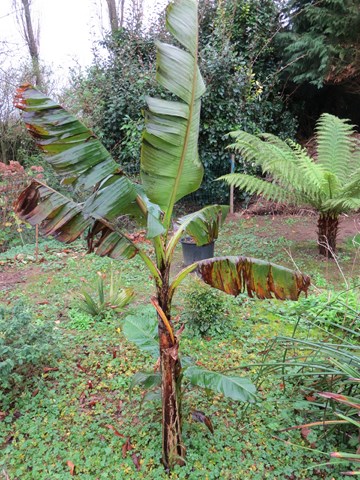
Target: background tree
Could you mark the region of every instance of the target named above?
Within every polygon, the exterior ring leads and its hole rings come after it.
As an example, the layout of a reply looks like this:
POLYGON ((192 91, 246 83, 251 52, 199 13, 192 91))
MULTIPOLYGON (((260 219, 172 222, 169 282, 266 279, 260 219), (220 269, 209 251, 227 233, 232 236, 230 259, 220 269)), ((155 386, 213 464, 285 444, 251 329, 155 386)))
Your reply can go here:
POLYGON ((14 7, 17 13, 17 17, 21 30, 21 32, 28 48, 32 65, 32 71, 34 78, 35 85, 39 87, 43 87, 42 76, 40 64, 39 43, 39 25, 35 31, 31 8, 32 6, 32 0, 13 0, 14 7))
POLYGON ((283 11, 283 29, 276 37, 279 57, 282 58, 282 66, 283 88, 288 96, 291 108, 298 117, 300 125, 299 134, 303 137, 307 138, 312 135, 317 118, 325 112, 344 118, 350 118, 353 123, 360 125, 360 12, 358 0, 323 0, 319 1, 301 0, 290 0, 283 11))

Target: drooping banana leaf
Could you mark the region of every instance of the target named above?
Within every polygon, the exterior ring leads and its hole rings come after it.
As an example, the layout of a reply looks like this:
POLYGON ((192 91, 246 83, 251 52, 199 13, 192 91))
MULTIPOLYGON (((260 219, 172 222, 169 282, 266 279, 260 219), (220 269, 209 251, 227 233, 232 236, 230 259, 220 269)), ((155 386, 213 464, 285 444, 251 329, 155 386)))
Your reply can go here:
POLYGON ((76 203, 47 186, 34 179, 29 186, 21 193, 15 205, 15 213, 23 220, 29 222, 32 226, 39 225, 41 233, 47 236, 52 236, 58 240, 65 243, 70 243, 77 239, 86 229, 91 229, 88 236, 89 251, 93 251, 100 256, 108 256, 115 259, 124 258, 132 258, 137 252, 137 248, 124 236, 113 230, 111 226, 84 214, 84 205, 76 203))
POLYGON ((207 259, 198 263, 197 271, 204 282, 226 293, 236 296, 246 291, 250 297, 256 296, 262 299, 274 297, 281 300, 297 300, 301 292, 307 293, 310 283, 310 277, 304 274, 271 263, 256 259, 239 256, 229 256, 207 259))
POLYGON ((200 98, 205 91, 205 86, 200 73, 197 62, 198 38, 197 2, 193 0, 176 0, 167 7, 166 22, 168 29, 183 48, 158 42, 157 47, 157 80, 160 85, 178 97, 181 101, 171 101, 155 98, 147 98, 148 110, 145 117, 146 129, 143 136, 141 159, 141 177, 147 196, 165 211, 165 226, 169 225, 173 206, 176 201, 199 188, 203 174, 203 168, 199 160, 197 148, 200 114, 200 98))
POLYGON ((84 206, 84 212, 92 217, 112 221, 118 216, 124 214, 132 214, 137 218, 147 220, 148 228, 148 235, 151 239, 164 231, 160 219, 160 210, 158 206, 153 206, 139 187, 131 182, 91 130, 60 106, 29 84, 25 84, 18 89, 15 99, 15 106, 22 110, 22 116, 28 130, 45 157, 65 184, 71 185, 78 190, 91 190, 91 194, 84 206))
POLYGON ((207 370, 197 366, 191 366, 184 371, 184 375, 193 385, 212 390, 234 400, 253 403, 256 399, 256 388, 250 380, 246 378, 235 376, 228 376, 221 373, 207 370))
POLYGON ((131 342, 137 345, 140 350, 150 353, 153 357, 157 359, 159 355, 158 332, 158 321, 154 309, 151 307, 146 307, 138 311, 136 315, 129 315, 124 319, 123 328, 123 332, 126 338, 131 342))
POLYGON ((176 222, 178 227, 178 232, 185 232, 195 241, 196 245, 201 246, 211 242, 212 241, 217 239, 219 231, 219 228, 223 223, 229 211, 229 207, 225 205, 211 205, 213 206, 208 206, 198 211, 182 217, 176 222))
POLYGON ((195 242, 199 246, 207 244, 218 238, 219 226, 221 226, 225 219, 229 210, 229 207, 225 205, 212 205, 180 218, 176 223, 176 232, 169 242, 167 256, 170 257, 183 233, 186 232, 195 242))

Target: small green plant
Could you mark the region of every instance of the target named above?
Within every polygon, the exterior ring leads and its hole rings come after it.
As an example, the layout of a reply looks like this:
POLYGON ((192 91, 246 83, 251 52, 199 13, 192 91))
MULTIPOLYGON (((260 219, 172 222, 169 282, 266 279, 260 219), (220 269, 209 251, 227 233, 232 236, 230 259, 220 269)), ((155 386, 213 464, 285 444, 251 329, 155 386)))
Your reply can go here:
POLYGON ((196 278, 193 278, 185 293, 184 300, 184 312, 183 317, 189 327, 193 330, 201 335, 211 335, 223 334, 225 330, 225 324, 229 327, 227 316, 226 302, 222 293, 213 289, 196 278))
POLYGON ((59 355, 59 351, 56 346, 57 342, 57 336, 52 323, 38 323, 34 318, 30 311, 23 304, 19 304, 10 309, 0 307, 0 390, 18 389, 23 383, 25 379, 38 373, 43 366, 47 366, 51 361, 59 355))
POLYGON ((110 282, 108 286, 105 285, 104 280, 106 278, 106 274, 98 273, 97 284, 95 292, 83 289, 80 295, 80 302, 79 306, 80 310, 93 317, 104 319, 108 312, 112 311, 119 312, 130 302, 134 295, 133 289, 127 288, 121 288, 118 283, 114 278, 113 270, 110 271, 110 282))
POLYGON ((70 309, 68 315, 70 320, 67 326, 70 329, 78 330, 80 331, 84 331, 90 329, 93 324, 94 320, 90 315, 83 311, 79 311, 78 309, 70 309))

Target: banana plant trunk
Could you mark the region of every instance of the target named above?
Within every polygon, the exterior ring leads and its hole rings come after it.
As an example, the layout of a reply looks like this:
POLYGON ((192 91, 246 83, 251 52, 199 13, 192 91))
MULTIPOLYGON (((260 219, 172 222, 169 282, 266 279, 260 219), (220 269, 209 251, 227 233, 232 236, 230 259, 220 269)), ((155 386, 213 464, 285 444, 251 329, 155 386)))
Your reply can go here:
POLYGON ((333 259, 336 249, 336 243, 338 231, 339 223, 339 219, 338 215, 331 214, 327 213, 323 213, 319 215, 318 224, 318 238, 319 252, 320 254, 333 259))
MULTIPOLYGON (((158 313, 158 322, 160 358, 162 402, 162 461, 167 471, 171 471, 175 464, 184 465, 185 449, 182 442, 181 429, 181 401, 179 397, 181 377, 181 365, 178 355, 178 341, 176 337, 171 335, 168 328, 158 313)), ((168 297, 169 289, 169 280, 168 267, 162 273, 163 286, 158 289, 158 302, 160 307, 171 325, 171 318, 170 314, 171 304, 168 297)))

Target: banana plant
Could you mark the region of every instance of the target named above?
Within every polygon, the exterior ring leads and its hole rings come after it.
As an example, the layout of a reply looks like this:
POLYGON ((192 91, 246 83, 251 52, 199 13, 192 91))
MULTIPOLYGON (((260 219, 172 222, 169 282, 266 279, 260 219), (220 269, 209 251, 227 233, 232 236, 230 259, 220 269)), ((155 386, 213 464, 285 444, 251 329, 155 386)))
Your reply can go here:
MULTIPOLYGON (((179 338, 171 318, 171 305, 174 292, 188 274, 195 271, 209 285, 234 295, 245 291, 251 296, 296 300, 301 292, 306 292, 310 282, 308 276, 262 261, 241 257, 214 258, 190 265, 171 279, 170 269, 176 246, 184 232, 189 234, 199 246, 213 239, 226 216, 227 207, 216 205, 206 207, 179 220, 176 229, 172 228, 174 206, 177 201, 199 188, 203 175, 203 167, 199 159, 197 146, 199 129, 201 98, 206 89, 198 66, 198 21, 196 0, 174 0, 167 6, 166 17, 167 29, 177 42, 177 46, 157 42, 157 82, 171 94, 171 100, 148 97, 141 153, 141 184, 133 183, 91 131, 59 105, 28 84, 18 89, 14 105, 21 109, 27 129, 64 184, 89 195, 86 201, 79 204, 35 179, 20 195, 16 205, 17 216, 33 225, 39 225, 42 234, 52 236, 62 242, 69 243, 86 233, 89 252, 119 260, 129 259, 137 255, 144 261, 154 279, 155 293, 151 301, 157 313, 157 354, 160 358, 162 409, 162 462, 169 471, 174 465, 184 463, 185 450, 181 435, 181 418, 179 392, 182 370, 179 352, 179 338), (134 218, 142 228, 146 227, 147 236, 153 243, 153 256, 132 241, 119 221, 125 214, 134 218)), ((239 392, 249 390, 249 379, 233 380, 233 388, 224 388, 225 376, 214 378, 213 372, 193 367, 187 374, 194 384, 239 397, 239 392)))

